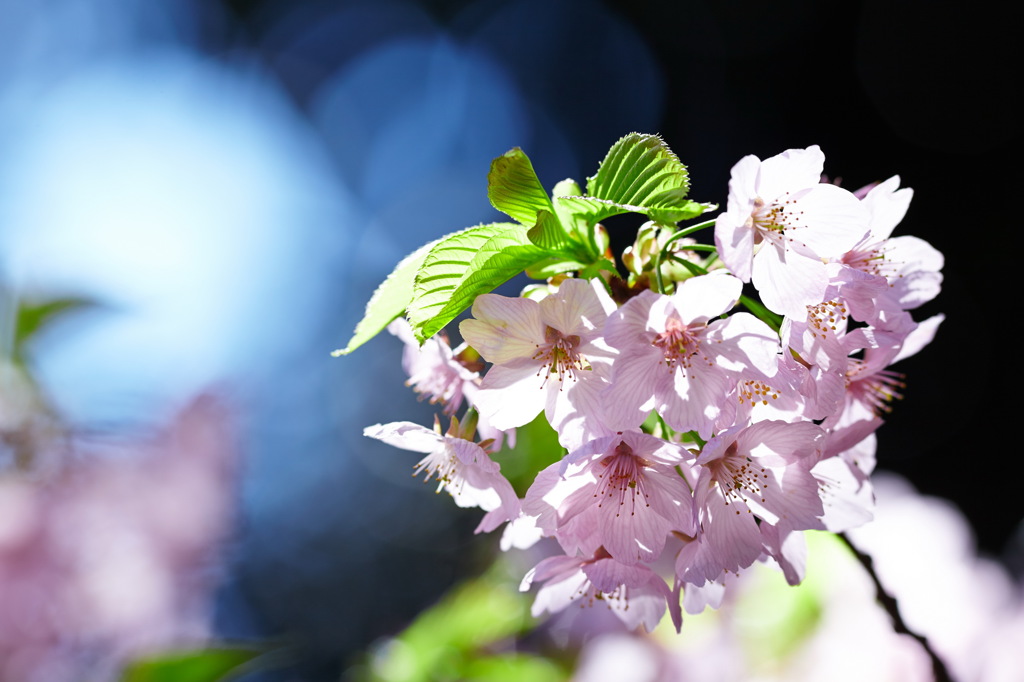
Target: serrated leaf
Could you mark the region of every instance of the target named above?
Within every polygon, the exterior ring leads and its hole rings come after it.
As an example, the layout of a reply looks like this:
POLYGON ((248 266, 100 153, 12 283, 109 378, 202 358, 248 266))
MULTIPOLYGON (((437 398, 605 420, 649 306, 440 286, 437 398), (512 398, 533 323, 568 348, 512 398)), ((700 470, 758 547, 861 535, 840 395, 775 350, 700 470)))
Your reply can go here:
POLYGON ((443 237, 421 247, 403 259, 375 291, 367 304, 364 315, 356 327, 352 337, 345 347, 332 352, 333 356, 347 355, 368 341, 381 331, 392 321, 403 313, 411 300, 415 276, 424 260, 435 245, 448 237, 443 237))
POLYGON ((708 205, 688 200, 679 201, 671 194, 666 194, 666 201, 653 202, 646 205, 636 205, 624 204, 594 197, 568 196, 555 198, 556 204, 564 211, 585 219, 589 222, 598 222, 612 216, 630 212, 645 214, 657 223, 665 225, 694 218, 709 210, 708 205))
POLYGON ((618 140, 611 148, 594 176, 588 179, 587 192, 589 196, 605 199, 621 204, 640 206, 647 206, 653 197, 670 190, 682 190, 682 197, 688 192, 689 186, 687 169, 657 135, 640 134, 634 132, 618 140))
POLYGON ((470 264, 477 255, 482 246, 495 235, 507 231, 527 232, 525 227, 512 223, 492 223, 471 228, 436 241, 423 260, 410 285, 406 314, 414 330, 432 318, 444 307, 467 274, 470 264))
POLYGON ((537 212, 536 224, 528 230, 527 235, 531 242, 551 253, 556 253, 571 248, 574 244, 563 228, 557 217, 547 210, 537 212))
POLYGON ((598 222, 614 215, 631 212, 643 213, 643 207, 622 204, 608 200, 585 196, 560 196, 555 198, 556 203, 562 211, 566 212, 592 223, 598 222))
MULTIPOLYGON (((489 292, 498 286, 549 255, 547 251, 530 242, 526 228, 514 224, 510 229, 497 233, 480 246, 473 258, 466 264, 464 276, 453 289, 443 306, 432 305, 419 311, 416 319, 410 314, 409 319, 416 337, 422 342, 437 332, 470 306, 478 295, 489 292), (421 314, 431 310, 436 312, 431 316, 421 314)), ((414 306, 419 302, 414 298, 414 306)))
POLYGON ((597 173, 588 180, 588 192, 586 196, 556 194, 555 205, 560 215, 571 214, 593 223, 614 215, 629 212, 643 213, 660 223, 673 223, 700 215, 703 210, 702 205, 685 198, 689 190, 688 173, 685 167, 658 136, 632 133, 616 142, 600 165, 597 173))
POLYGON ((520 148, 516 147, 493 160, 488 175, 488 198, 494 207, 526 226, 534 226, 539 211, 555 212, 550 199, 539 180, 528 157, 520 148))
POLYGON ((553 202, 554 209, 556 214, 566 230, 570 232, 577 228, 578 221, 571 211, 566 209, 557 199, 557 197, 564 196, 577 196, 583 194, 582 190, 574 180, 567 178, 556 184, 552 192, 552 197, 556 198, 553 202))

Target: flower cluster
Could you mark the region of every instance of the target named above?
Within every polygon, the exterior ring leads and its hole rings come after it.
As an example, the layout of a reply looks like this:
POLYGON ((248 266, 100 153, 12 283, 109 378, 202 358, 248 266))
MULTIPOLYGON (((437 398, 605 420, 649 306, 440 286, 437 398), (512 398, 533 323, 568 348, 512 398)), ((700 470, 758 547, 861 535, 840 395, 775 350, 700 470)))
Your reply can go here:
POLYGON ((399 320, 390 329, 407 340, 406 365, 413 385, 452 416, 467 401, 468 414, 445 433, 404 422, 368 427, 366 435, 428 455, 418 464, 463 506, 478 506, 487 512, 477 531, 491 531, 507 521, 502 547, 527 547, 540 537, 553 538, 560 552, 541 560, 523 579, 523 590, 540 583, 533 613, 556 612, 571 604, 603 603, 628 625, 653 629, 668 610, 678 629, 684 609, 692 614, 721 603, 730 577, 760 561, 778 565, 792 585, 802 580, 805 561, 804 529, 842 531, 871 519, 874 433, 904 384, 890 366, 930 342, 942 316, 918 324, 909 313, 939 292, 943 256, 920 238, 890 236, 908 208, 912 193, 896 177, 857 194, 821 181, 825 156, 816 146, 762 160, 748 155, 733 167, 726 210, 714 220, 680 231, 652 220, 623 257, 627 278, 605 271, 554 276, 522 298, 480 294, 459 329, 467 345, 454 351, 438 336, 419 347, 399 320), (533 421, 542 412, 557 435, 565 455, 538 474, 519 499, 493 459, 504 435, 533 421), (715 247, 698 245, 688 235, 713 224, 715 247), (743 295, 748 282, 760 300, 743 295), (485 441, 472 442, 477 424, 485 441))

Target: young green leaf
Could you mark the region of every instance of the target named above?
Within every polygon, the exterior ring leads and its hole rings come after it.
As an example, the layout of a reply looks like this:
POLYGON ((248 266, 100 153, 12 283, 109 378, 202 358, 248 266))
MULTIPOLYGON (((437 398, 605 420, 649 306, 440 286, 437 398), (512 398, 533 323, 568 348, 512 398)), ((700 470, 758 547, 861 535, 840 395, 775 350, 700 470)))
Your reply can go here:
POLYGON ((631 133, 615 143, 601 163, 595 176, 588 178, 587 191, 590 196, 628 205, 645 206, 653 198, 669 190, 681 190, 682 197, 688 192, 689 186, 687 169, 659 136, 631 133))
POLYGON ((559 222, 557 216, 546 210, 537 212, 536 224, 528 230, 527 235, 531 242, 552 254, 556 254, 564 251, 571 250, 574 244, 559 222))
POLYGON ((556 198, 553 202, 555 213, 559 220, 569 233, 583 228, 578 224, 582 222, 567 207, 557 200, 557 197, 572 196, 578 196, 584 194, 578 184, 573 179, 567 178, 557 183, 552 191, 552 197, 556 198))
POLYGON ((553 213, 554 209, 547 193, 539 181, 528 157, 520 148, 516 147, 493 160, 488 175, 488 197, 493 206, 527 227, 536 224, 538 211, 553 213))
POLYGON ((434 246, 445 239, 445 237, 425 245, 403 259, 375 291, 367 304, 364 316, 357 325, 351 338, 345 347, 332 352, 333 356, 347 355, 368 341, 381 331, 392 321, 403 313, 411 300, 414 280, 421 265, 434 246))
POLYGON ((527 276, 533 279, 542 280, 550 278, 562 273, 578 271, 588 266, 588 264, 571 258, 567 258, 563 256, 551 256, 533 264, 526 269, 527 276))
MULTIPOLYGON (((485 244, 495 235, 509 231, 526 233, 526 227, 513 223, 493 223, 479 226, 450 235, 435 243, 420 265, 410 289, 410 298, 407 304, 406 316, 414 330, 430 320, 446 305, 457 288, 467 275, 471 263, 485 244)), ((425 340, 429 335, 420 339, 425 340)))
POLYGON ((413 301, 409 308, 408 317, 415 335, 421 342, 429 338, 471 305, 478 295, 490 291, 519 273, 549 256, 549 252, 533 244, 527 235, 528 229, 518 225, 509 225, 477 247, 467 262, 442 261, 439 266, 425 262, 417 278, 413 301), (463 274, 456 284, 454 277, 460 268, 463 274), (445 281, 444 288, 433 286, 439 281, 445 281), (443 273, 439 278, 434 272, 443 273))
POLYGON ((696 217, 704 211, 703 205, 685 198, 689 188, 688 173, 686 168, 658 136, 632 133, 616 142, 600 165, 596 174, 587 181, 588 196, 556 195, 555 203, 560 214, 568 212, 584 218, 592 223, 620 213, 631 212, 643 213, 660 223, 671 223, 696 217))

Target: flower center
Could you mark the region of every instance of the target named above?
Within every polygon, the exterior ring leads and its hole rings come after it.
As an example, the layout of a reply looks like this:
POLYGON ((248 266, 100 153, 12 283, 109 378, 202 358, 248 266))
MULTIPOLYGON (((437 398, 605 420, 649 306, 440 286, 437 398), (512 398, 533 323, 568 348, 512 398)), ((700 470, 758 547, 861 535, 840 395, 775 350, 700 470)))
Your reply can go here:
POLYGON ((460 464, 452 448, 444 447, 427 455, 415 466, 413 476, 418 476, 421 472, 425 472, 424 483, 430 482, 431 477, 435 478, 438 484, 438 493, 447 484, 463 483, 465 481, 460 474, 460 464))
POLYGON ((677 365, 686 368, 691 366, 693 357, 699 353, 701 345, 700 340, 701 335, 706 326, 705 324, 687 326, 676 316, 668 317, 665 330, 657 335, 651 343, 662 351, 665 359, 665 363, 671 372, 677 365))
POLYGON ((842 256, 841 263, 868 274, 884 277, 888 280, 898 276, 896 265, 886 257, 886 249, 883 241, 872 245, 859 245, 842 256))
POLYGON ((767 239, 777 242, 784 236, 787 229, 801 227, 800 222, 803 211, 795 208, 795 200, 785 198, 789 193, 787 192, 781 199, 769 203, 760 197, 755 198, 750 218, 746 222, 746 226, 755 230, 755 244, 767 239))
POLYGON ((727 449, 723 457, 708 463, 713 479, 718 485, 727 506, 733 501, 743 501, 744 497, 757 497, 764 503, 763 491, 768 487, 768 474, 765 468, 757 466, 750 457, 739 453, 737 443, 733 442, 727 449))
POLYGON ((818 335, 823 339, 827 338, 829 334, 835 334, 845 323, 848 317, 848 311, 844 303, 836 300, 830 300, 819 304, 806 306, 808 311, 808 324, 813 334, 818 335))
POLYGON ((573 381, 577 380, 576 372, 591 369, 589 365, 579 351, 581 340, 578 335, 565 335, 558 330, 550 326, 545 326, 545 344, 537 346, 538 350, 531 358, 540 361, 541 366, 537 375, 543 377, 542 387, 552 375, 556 375, 560 384, 568 375, 573 381))
MULTIPOLYGON (((620 508, 629 503, 629 515, 635 515, 638 494, 644 506, 651 506, 647 500, 648 494, 645 489, 645 477, 642 469, 650 463, 634 454, 629 445, 622 441, 599 462, 605 471, 597 474, 598 480, 597 489, 593 496, 599 498, 598 507, 602 506, 609 499, 617 502, 620 508)), ((621 509, 615 514, 619 517, 621 513, 621 509)))
POLYGON ((889 403, 894 399, 900 399, 904 396, 899 392, 907 386, 903 381, 904 375, 900 373, 887 370, 881 370, 863 377, 858 376, 867 369, 862 359, 850 358, 846 376, 847 386, 851 397, 872 409, 877 416, 890 412, 892 408, 889 403))
POLYGON ((760 402, 764 405, 768 404, 768 398, 775 400, 779 398, 779 391, 771 386, 759 380, 747 380, 740 383, 738 387, 739 403, 747 402, 753 406, 760 402))

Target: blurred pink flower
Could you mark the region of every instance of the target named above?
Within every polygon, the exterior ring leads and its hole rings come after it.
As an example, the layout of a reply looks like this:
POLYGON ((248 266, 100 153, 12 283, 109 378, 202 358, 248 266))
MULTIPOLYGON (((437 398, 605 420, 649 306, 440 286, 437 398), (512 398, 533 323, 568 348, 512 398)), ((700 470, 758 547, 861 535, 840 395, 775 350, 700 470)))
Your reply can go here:
POLYGON ((198 644, 209 636, 209 597, 215 583, 216 550, 229 532, 235 496, 232 487, 235 463, 235 447, 224 408, 211 397, 201 397, 185 408, 162 434, 148 442, 75 446, 75 458, 53 474, 38 478, 11 473, 0 476, 0 679, 33 682, 108 679, 127 659, 184 644, 198 644))

